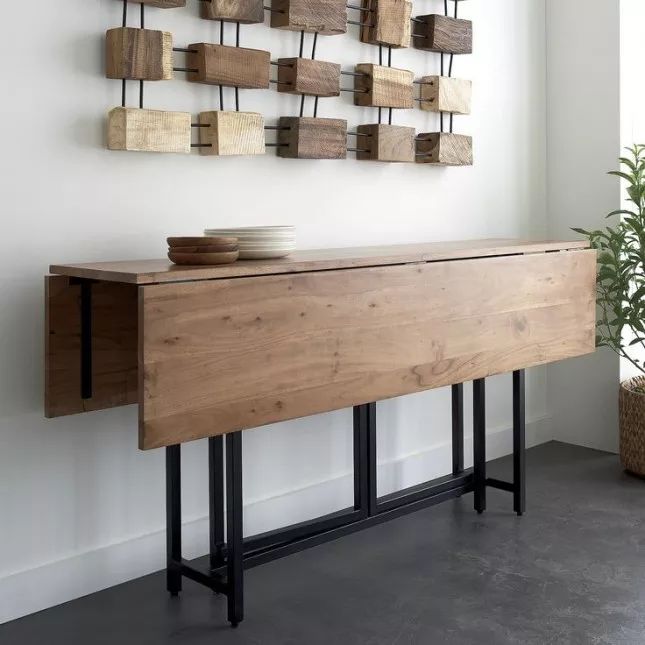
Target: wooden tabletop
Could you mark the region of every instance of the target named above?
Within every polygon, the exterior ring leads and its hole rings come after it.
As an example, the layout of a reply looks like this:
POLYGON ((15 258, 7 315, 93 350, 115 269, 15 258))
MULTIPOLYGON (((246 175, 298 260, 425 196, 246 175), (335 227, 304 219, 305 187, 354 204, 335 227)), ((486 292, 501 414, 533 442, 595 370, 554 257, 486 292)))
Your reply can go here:
POLYGON ((476 240, 422 243, 382 246, 308 250, 295 252, 286 258, 270 260, 243 260, 229 265, 211 266, 177 266, 164 259, 150 260, 133 260, 76 264, 50 265, 50 273, 72 277, 135 284, 150 284, 302 272, 438 261, 583 249, 590 245, 585 241, 530 241, 514 239, 485 239, 476 240))

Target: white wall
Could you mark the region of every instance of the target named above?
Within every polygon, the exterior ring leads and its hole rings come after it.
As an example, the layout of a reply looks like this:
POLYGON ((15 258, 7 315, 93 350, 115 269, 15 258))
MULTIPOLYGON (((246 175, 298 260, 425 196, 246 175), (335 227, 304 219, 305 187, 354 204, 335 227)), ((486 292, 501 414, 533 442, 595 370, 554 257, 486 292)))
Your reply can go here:
MULTIPOLYGON (((574 236, 570 227, 597 228, 606 225, 605 215, 620 207, 620 189, 617 181, 605 173, 615 167, 620 150, 619 127, 619 4, 615 2, 580 0, 546 0, 547 26, 547 161, 548 228, 549 237, 565 239, 574 236)), ((555 438, 567 442, 612 451, 617 450, 617 415, 619 368, 618 358, 608 350, 604 349, 591 355, 547 367, 548 399, 555 438)))
MULTIPOLYGON (((645 22, 645 4, 640 0, 621 0, 621 12, 620 17, 621 31, 620 92, 621 146, 626 147, 645 143, 645 87, 640 80, 642 62, 645 58, 645 41, 642 36, 642 26, 645 22)), ((640 374, 636 367, 626 359, 620 359, 620 372, 621 380, 640 374)), ((630 355, 645 365, 645 350, 636 346, 631 348, 630 355)), ((627 200, 623 183, 622 207, 627 209, 633 206, 627 200)), ((633 335, 625 339, 626 345, 632 340, 633 335)))
MULTIPOLYGON (((135 407, 46 421, 42 417, 42 278, 51 262, 162 256, 166 234, 199 232, 204 226, 295 223, 301 248, 506 236, 546 236, 545 175, 545 20, 543 0, 491 0, 462 3, 462 13, 475 21, 475 56, 456 59, 454 74, 475 80, 474 116, 456 120, 457 129, 475 135, 475 167, 445 170, 426 166, 280 160, 270 153, 264 158, 213 158, 115 153, 103 149, 106 111, 120 102, 120 83, 102 78, 103 31, 120 23, 121 4, 112 0, 71 0, 65 4, 16 2, 3 7, 3 55, 2 184, 3 242, 0 271, 0 622, 162 567, 164 514, 163 451, 138 452, 135 407)), ((343 507, 351 498, 351 412, 344 411, 245 433, 245 488, 247 533, 343 507)), ((449 395, 444 390, 380 404, 379 454, 383 491, 449 471, 449 395)), ((203 441, 186 446, 184 500, 188 554, 205 553, 206 458, 203 441)), ((217 107, 217 89, 187 84, 180 76, 178 81, 146 85, 146 106, 196 112, 217 107)), ((147 10, 147 27, 172 30, 177 46, 217 39, 218 25, 197 19, 197 0, 190 0, 187 10, 147 10)), ((489 389, 490 458, 510 451, 510 377, 491 378, 489 389)), ((359 43, 353 26, 349 35, 319 38, 318 58, 342 63, 346 70, 359 61, 376 62, 377 49, 359 43)), ((528 411, 530 442, 550 439, 544 369, 528 375, 528 411)), ((296 55, 298 35, 258 26, 242 27, 242 45, 271 49, 273 58, 296 55)), ((270 124, 279 115, 295 115, 299 99, 271 91, 241 91, 241 109, 262 111, 270 124)), ((374 111, 353 107, 347 96, 321 100, 319 116, 346 116, 351 127, 374 120, 374 111)), ((393 65, 414 69, 418 76, 438 71, 438 56, 417 51, 394 51, 393 65)), ((418 111, 395 114, 395 123, 415 125, 421 132, 436 129, 436 118, 418 111)), ((591 107, 613 90, 595 79, 596 65, 589 68, 591 107)), ((442 10, 441 0, 423 0, 418 14, 442 10)), ((587 131, 594 140, 604 138, 602 120, 587 131)), ((600 173, 612 163, 602 157, 590 161, 600 173)), ((135 84, 131 83, 129 104, 136 105, 135 84)), ((232 91, 227 91, 227 106, 232 106, 232 91)))

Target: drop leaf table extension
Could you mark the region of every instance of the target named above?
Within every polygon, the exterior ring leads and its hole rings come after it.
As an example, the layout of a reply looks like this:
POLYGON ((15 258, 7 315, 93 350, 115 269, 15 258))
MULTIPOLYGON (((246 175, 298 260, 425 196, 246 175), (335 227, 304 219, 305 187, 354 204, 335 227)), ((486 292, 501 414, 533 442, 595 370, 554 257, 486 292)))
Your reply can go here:
POLYGON ((139 407, 139 445, 144 450, 165 447, 167 470, 168 591, 177 596, 185 576, 228 596, 228 620, 235 626, 243 619, 243 570, 430 505, 474 491, 475 510, 484 512, 488 485, 512 492, 516 513, 524 512, 524 368, 591 353, 595 342, 595 253, 582 242, 531 242, 515 240, 478 240, 474 241, 301 251, 287 258, 209 267, 174 266, 163 260, 54 265, 46 279, 46 416, 53 417, 136 403, 139 407), (242 430, 350 406, 354 411, 354 506, 315 520, 244 538, 242 522, 242 430), (448 385, 452 386, 452 475, 382 497, 376 495, 376 401, 448 385), (205 570, 181 558, 180 444, 208 437, 210 509, 210 566, 205 570), (485 377, 513 371, 513 482, 487 479, 485 449, 485 377), (464 469, 463 382, 473 380, 474 467, 464 469))

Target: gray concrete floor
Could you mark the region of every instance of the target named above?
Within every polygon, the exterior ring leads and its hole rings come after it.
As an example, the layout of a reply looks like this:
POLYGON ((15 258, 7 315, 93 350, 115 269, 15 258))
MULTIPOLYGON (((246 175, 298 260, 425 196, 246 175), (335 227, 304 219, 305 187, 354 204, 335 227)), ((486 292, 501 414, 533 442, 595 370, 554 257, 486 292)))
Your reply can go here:
MULTIPOLYGON (((163 573, 154 574, 1 626, 1 645, 164 645, 204 645, 308 645, 563 644, 645 644, 645 483, 622 473, 616 456, 553 442, 528 451, 528 512, 520 519, 511 512, 511 494, 489 489, 488 511, 480 517, 472 511, 472 494, 248 571, 246 578, 246 619, 236 631, 227 627, 224 599, 187 580, 180 600, 167 597, 163 573)), ((490 476, 510 476, 509 458, 489 463, 490 476)))

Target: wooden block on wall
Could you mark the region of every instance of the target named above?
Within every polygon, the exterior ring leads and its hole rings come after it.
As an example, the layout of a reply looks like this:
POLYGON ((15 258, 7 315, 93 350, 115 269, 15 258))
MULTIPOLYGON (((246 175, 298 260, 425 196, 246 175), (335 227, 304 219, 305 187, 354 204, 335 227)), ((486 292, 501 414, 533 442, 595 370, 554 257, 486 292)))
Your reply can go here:
POLYGON ((415 129, 411 127, 385 124, 369 124, 357 126, 357 132, 366 135, 357 138, 357 148, 367 152, 357 152, 357 160, 371 160, 389 162, 415 162, 415 129))
POLYGON ((283 145, 277 148, 278 156, 288 158, 311 159, 345 159, 347 151, 347 121, 339 119, 300 117, 280 117, 279 126, 286 129, 278 130, 278 143, 283 145))
POLYGON ((361 12, 362 22, 368 23, 361 27, 360 38, 364 43, 394 47, 409 47, 411 39, 411 21, 412 3, 408 0, 368 0, 362 4, 369 11, 361 12))
POLYGON ((420 106, 423 110, 435 112, 447 112, 457 114, 471 114, 472 81, 441 76, 427 76, 421 78, 421 97, 420 106))
POLYGON ((191 153, 191 114, 186 112, 174 112, 118 107, 110 111, 108 118, 108 149, 113 150, 156 152, 191 153))
POLYGON ((417 17, 415 22, 412 40, 413 44, 416 48, 440 53, 465 54, 472 54, 472 40, 473 34, 472 21, 448 17, 443 15, 432 14, 417 17), (423 20, 423 24, 417 22, 423 20))
POLYGON ((417 152, 416 159, 418 163, 426 163, 450 166, 465 166, 473 164, 473 158, 472 137, 453 133, 422 133, 417 136, 417 152))
POLYGON ((200 127, 200 143, 212 146, 200 148, 200 154, 207 155, 227 156, 234 155, 257 155, 265 153, 264 117, 258 113, 226 111, 211 111, 199 113, 199 123, 210 127, 200 127))
POLYGON ((113 79, 125 79, 154 81, 159 80, 169 80, 173 78, 173 39, 171 33, 155 30, 122 27, 108 30, 106 34, 106 77, 113 79))
POLYGON ((205 19, 229 22, 238 22, 243 24, 264 23, 264 13, 263 0, 211 0, 209 1, 201 1, 201 17, 205 19))
POLYGON ((354 76, 356 93, 354 95, 354 103, 359 106, 386 107, 408 109, 414 107, 413 86, 414 75, 411 71, 371 64, 357 64, 354 71, 359 75, 354 76))
POLYGON ((297 31, 313 32, 328 35, 340 34, 347 32, 347 13, 346 0, 272 0, 271 27, 297 31))
POLYGON ((127 0, 130 2, 135 2, 138 4, 143 4, 159 8, 178 8, 186 6, 186 0, 127 0))
POLYGON ((188 48, 196 52, 187 54, 187 67, 197 71, 187 73, 188 80, 192 82, 253 89, 265 89, 269 88, 270 62, 270 52, 262 50, 203 43, 190 44, 188 48))
POLYGON ((340 75, 341 69, 339 64, 302 58, 283 58, 278 60, 278 92, 326 97, 340 96, 340 75))

